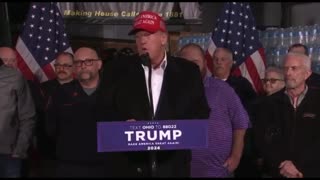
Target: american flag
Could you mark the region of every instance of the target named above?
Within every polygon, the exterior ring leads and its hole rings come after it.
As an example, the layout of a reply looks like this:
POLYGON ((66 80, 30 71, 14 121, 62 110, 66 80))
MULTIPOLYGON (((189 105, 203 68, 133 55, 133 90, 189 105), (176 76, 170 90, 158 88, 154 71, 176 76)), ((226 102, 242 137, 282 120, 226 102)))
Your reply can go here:
POLYGON ((262 45, 259 41, 259 35, 255 25, 255 20, 252 14, 249 3, 233 2, 229 2, 224 4, 224 8, 220 15, 219 19, 217 19, 217 24, 212 34, 209 45, 207 51, 206 56, 208 64, 210 70, 212 70, 212 59, 213 53, 217 47, 225 47, 229 49, 233 52, 234 58, 234 69, 232 73, 236 75, 241 75, 249 80, 256 92, 261 93, 262 91, 262 84, 260 79, 264 76, 265 66, 265 58, 264 49, 262 45))
POLYGON ((57 5, 57 3, 53 2, 41 2, 37 3, 31 3, 28 14, 21 33, 17 40, 16 49, 18 56, 18 67, 27 79, 36 80, 43 82, 54 78, 55 76, 53 64, 58 53, 65 51, 73 53, 71 48, 69 44, 67 35, 64 29, 64 25, 63 18, 57 5))

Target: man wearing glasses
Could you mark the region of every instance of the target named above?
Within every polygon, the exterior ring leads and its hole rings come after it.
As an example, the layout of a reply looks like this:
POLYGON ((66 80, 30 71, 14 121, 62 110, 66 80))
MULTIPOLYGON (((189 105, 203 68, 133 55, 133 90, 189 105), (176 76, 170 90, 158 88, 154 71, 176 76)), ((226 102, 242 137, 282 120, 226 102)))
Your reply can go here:
POLYGON ((94 49, 86 47, 82 47, 77 50, 74 55, 75 58, 73 62, 76 80, 62 85, 54 92, 49 101, 47 111, 47 121, 46 128, 48 135, 54 139, 56 143, 56 156, 57 162, 56 177, 106 177, 112 171, 106 167, 105 163, 115 166, 116 163, 111 163, 110 160, 106 160, 104 154, 97 152, 96 122, 106 119, 105 114, 109 110, 97 102, 101 99, 101 94, 106 92, 103 88, 105 83, 101 83, 100 71, 102 67, 102 62, 94 49))
MULTIPOLYGON (((40 165, 37 167, 39 168, 36 175, 42 177, 52 177, 54 172, 53 173, 55 163, 54 158, 54 153, 55 149, 53 140, 49 138, 45 131, 45 109, 42 108, 42 112, 38 113, 39 121, 36 129, 37 145, 38 150, 40 154, 40 165)), ((49 80, 40 84, 41 91, 43 104, 47 104, 49 98, 57 88, 66 83, 73 81, 73 62, 74 58, 72 54, 68 52, 62 52, 57 55, 54 65, 56 77, 55 79, 49 80)))
MULTIPOLYGON (((279 91, 285 87, 284 74, 283 70, 277 67, 271 66, 269 66, 266 70, 264 79, 262 79, 263 84, 263 88, 265 93, 264 95, 258 97, 253 103, 253 108, 259 107, 267 97, 279 91)), ((265 163, 263 158, 262 158, 260 152, 259 154, 258 149, 254 148, 256 157, 256 164, 260 172, 260 176, 263 177, 269 177, 268 170, 265 163)), ((254 109, 252 112, 252 120, 254 126, 256 122, 257 110, 254 109)), ((255 143, 254 146, 256 146, 255 143)))
POLYGON ((42 83, 41 86, 41 88, 45 98, 46 99, 51 95, 58 86, 62 84, 71 82, 74 78, 73 77, 73 60, 74 58, 72 54, 68 52, 63 52, 59 54, 58 55, 54 64, 56 78, 42 83))
POLYGON ((263 80, 262 78, 263 86, 264 90, 267 96, 268 96, 284 88, 285 84, 284 79, 284 75, 281 69, 276 67, 268 67, 266 70, 265 74, 265 78, 263 80))

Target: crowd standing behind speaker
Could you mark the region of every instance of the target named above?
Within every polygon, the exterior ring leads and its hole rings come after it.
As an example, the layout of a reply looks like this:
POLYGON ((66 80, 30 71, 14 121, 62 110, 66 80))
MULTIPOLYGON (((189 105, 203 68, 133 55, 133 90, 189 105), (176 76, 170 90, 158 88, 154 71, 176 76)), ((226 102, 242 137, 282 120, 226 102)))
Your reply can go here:
POLYGON ((213 62, 212 77, 206 77, 209 75, 201 47, 194 44, 188 45, 182 48, 177 58, 172 56, 167 52, 168 34, 165 22, 157 13, 150 11, 143 11, 135 19, 129 34, 134 36, 138 54, 134 54, 132 50, 125 48, 118 52, 112 51, 113 55, 104 64, 95 49, 88 47, 78 48, 75 54, 64 52, 58 54, 54 63, 56 78, 40 84, 30 80, 25 80, 17 67, 17 55, 13 48, 0 46, 0 177, 183 177, 317 177, 320 161, 319 153, 320 148, 319 123, 319 101, 320 75, 311 71, 311 63, 307 47, 302 44, 293 44, 284 58, 283 68, 268 67, 262 80, 265 94, 258 97, 247 78, 231 76, 233 65, 233 52, 224 47, 218 47, 213 54, 213 62), (128 121, 177 119, 216 119, 209 124, 209 145, 208 149, 190 150, 156 151, 151 157, 149 152, 97 153, 96 122, 103 120, 128 121), (147 54, 151 65, 142 64, 141 56, 147 54), (152 76, 150 90, 148 84, 150 68, 152 76), (218 132, 216 128, 225 129, 224 133, 218 132), (226 138, 222 141, 216 140, 220 137, 226 138))

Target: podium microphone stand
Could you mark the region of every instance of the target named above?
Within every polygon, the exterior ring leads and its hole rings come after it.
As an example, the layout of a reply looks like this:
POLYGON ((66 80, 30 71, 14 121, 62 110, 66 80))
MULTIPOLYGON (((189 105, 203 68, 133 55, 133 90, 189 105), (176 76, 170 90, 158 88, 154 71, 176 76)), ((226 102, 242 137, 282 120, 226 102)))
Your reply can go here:
MULTIPOLYGON (((143 65, 148 67, 148 92, 149 98, 150 110, 149 114, 151 118, 151 120, 154 120, 154 113, 153 100, 151 82, 152 74, 152 70, 151 61, 148 53, 141 55, 142 63, 143 65)), ((157 165, 156 151, 152 150, 149 153, 149 162, 151 170, 151 175, 152 177, 156 177, 157 165)))

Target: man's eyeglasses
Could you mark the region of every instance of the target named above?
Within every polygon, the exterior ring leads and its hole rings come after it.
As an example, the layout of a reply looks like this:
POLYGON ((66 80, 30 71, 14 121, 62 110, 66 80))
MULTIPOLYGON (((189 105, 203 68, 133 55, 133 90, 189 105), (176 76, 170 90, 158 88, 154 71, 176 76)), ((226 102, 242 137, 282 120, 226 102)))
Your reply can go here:
POLYGON ((83 64, 87 66, 89 66, 93 65, 94 60, 95 61, 99 61, 99 59, 87 59, 85 60, 76 60, 74 61, 74 65, 77 67, 81 67, 82 65, 83 64))
POLYGON ((74 65, 66 64, 59 64, 57 63, 53 65, 55 66, 53 67, 58 68, 65 68, 63 69, 67 68, 70 68, 74 65))
POLYGON ((270 82, 272 84, 276 83, 278 81, 283 81, 283 79, 269 78, 271 79, 262 79, 262 82, 266 84, 268 82, 270 82))

